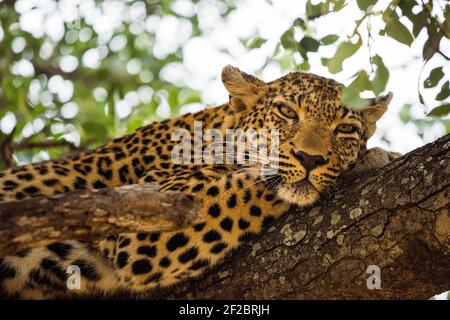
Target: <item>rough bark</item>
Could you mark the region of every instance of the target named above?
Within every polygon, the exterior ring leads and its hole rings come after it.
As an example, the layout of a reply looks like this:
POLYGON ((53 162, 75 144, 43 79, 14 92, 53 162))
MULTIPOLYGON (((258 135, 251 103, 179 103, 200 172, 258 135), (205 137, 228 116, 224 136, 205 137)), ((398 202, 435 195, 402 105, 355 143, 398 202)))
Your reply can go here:
MULTIPOLYGON (((384 168, 366 173, 350 181, 342 181, 338 192, 331 198, 314 207, 302 209, 294 208, 285 216, 278 220, 263 234, 252 240, 200 279, 188 281, 170 289, 157 289, 147 298, 170 299, 194 298, 202 299, 391 299, 427 298, 450 289, 450 134, 396 160, 384 168), (381 269, 381 289, 367 289, 368 276, 367 267, 373 265, 381 269)), ((38 198, 17 202, 5 203, 0 206, 0 251, 16 252, 19 247, 40 245, 35 236, 42 237, 43 241, 74 238, 95 239, 111 232, 148 231, 155 223, 147 214, 157 219, 167 219, 167 230, 180 228, 183 224, 191 224, 199 218, 195 215, 198 210, 184 194, 177 203, 177 193, 155 193, 155 187, 127 186, 121 188, 92 191, 80 191, 48 199, 38 198), (178 222, 189 212, 194 214, 192 219, 184 222, 178 222), (17 212, 28 212, 28 217, 17 219, 17 212), (13 232, 23 235, 18 243, 13 232), (172 219, 167 217, 168 212, 174 212, 172 219), (50 231, 41 227, 51 225, 50 231), (31 228, 28 236, 25 227, 31 228), (160 207, 163 202, 170 207, 160 207), (40 228, 44 234, 35 233, 40 228)))
POLYGON ((355 181, 342 183, 340 190, 332 199, 312 208, 294 209, 287 215, 276 221, 264 234, 249 242, 219 266, 200 279, 185 282, 179 286, 150 294, 149 298, 190 299, 408 299, 425 299, 450 289, 450 134, 433 143, 416 150, 398 159, 386 167, 374 172, 368 172, 355 181), (381 288, 369 290, 367 286, 367 269, 372 264, 381 269, 381 288))
POLYGON ((5 202, 0 204, 0 255, 13 254, 25 249, 44 245, 56 240, 79 239, 93 241, 104 238, 109 234, 129 232, 149 231, 169 231, 179 229, 203 221, 199 213, 200 204, 187 195, 179 192, 159 192, 156 184, 143 184, 95 190, 81 190, 47 198, 40 197, 18 201, 5 202))

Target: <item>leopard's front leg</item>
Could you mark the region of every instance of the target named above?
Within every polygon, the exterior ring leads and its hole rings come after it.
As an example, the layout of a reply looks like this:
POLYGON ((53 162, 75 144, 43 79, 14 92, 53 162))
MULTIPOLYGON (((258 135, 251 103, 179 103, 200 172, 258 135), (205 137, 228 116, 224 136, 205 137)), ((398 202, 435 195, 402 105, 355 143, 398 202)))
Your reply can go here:
POLYGON ((401 156, 401 154, 397 152, 388 151, 378 147, 374 147, 365 151, 364 155, 360 159, 350 171, 344 172, 342 176, 348 179, 353 179, 359 175, 363 173, 371 170, 380 169, 401 156))
POLYGON ((264 183, 256 182, 262 178, 252 176, 245 172, 225 174, 219 172, 215 175, 208 169, 198 171, 184 180, 179 177, 176 181, 169 181, 162 189, 167 190, 176 190, 186 186, 185 191, 200 199, 202 203, 201 213, 205 216, 206 222, 174 232, 125 234, 121 235, 120 240, 115 242, 112 260, 117 275, 125 286, 135 291, 143 291, 156 286, 167 286, 184 279, 200 275, 205 269, 218 263, 227 253, 236 248, 252 234, 260 232, 264 226, 287 210, 288 205, 280 200, 264 183))
POLYGON ((66 241, 35 249, 16 256, 8 256, 0 259, 0 295, 4 294, 23 298, 51 298, 65 296, 69 294, 90 296, 99 294, 106 295, 120 291, 142 292, 156 286, 167 286, 184 279, 200 275, 205 269, 218 263, 225 255, 238 246, 251 234, 260 232, 266 224, 286 211, 288 206, 263 184, 256 181, 262 178, 252 176, 244 172, 224 175, 221 171, 212 172, 208 169, 203 169, 184 176, 180 175, 175 179, 169 179, 162 183, 164 190, 178 190, 185 187, 185 191, 200 199, 202 203, 201 213, 205 216, 206 222, 174 232, 154 233, 131 233, 110 237, 99 244, 99 251, 82 242, 78 241, 66 241), (72 289, 67 286, 67 268, 73 265, 78 266, 81 272, 80 289, 72 289))

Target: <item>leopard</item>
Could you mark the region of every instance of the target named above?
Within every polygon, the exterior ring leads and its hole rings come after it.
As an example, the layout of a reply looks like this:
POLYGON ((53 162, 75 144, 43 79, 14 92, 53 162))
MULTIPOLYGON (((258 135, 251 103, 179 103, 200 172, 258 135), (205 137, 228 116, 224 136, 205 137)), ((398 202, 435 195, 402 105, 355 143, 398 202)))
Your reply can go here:
MULTIPOLYGON (((343 103, 342 96, 343 85, 337 81, 307 72, 292 72, 270 82, 266 82, 229 64, 222 69, 221 78, 229 98, 224 104, 142 126, 132 133, 112 140, 93 150, 74 155, 12 168, 0 173, 0 201, 14 201, 34 197, 50 197, 76 190, 110 188, 132 184, 157 183, 161 192, 172 191, 183 192, 201 203, 200 213, 205 221, 176 231, 158 232, 141 232, 114 234, 94 243, 78 240, 61 241, 0 258, 0 288, 3 296, 21 299, 52 299, 69 295, 104 295, 125 292, 141 295, 160 288, 169 288, 181 282, 196 279, 222 261, 248 239, 268 228, 274 220, 288 212, 292 206, 307 207, 313 205, 335 188, 339 178, 359 165, 368 152, 367 141, 375 133, 377 122, 386 111, 392 97, 392 93, 371 101, 361 108, 350 108, 343 103), (173 155, 181 143, 172 134, 178 130, 200 137, 207 130, 213 130, 224 135, 230 130, 253 131, 253 142, 263 130, 277 130, 277 160, 262 163, 211 162, 203 161, 191 151, 182 162, 173 161, 173 155), (80 287, 70 290, 67 285, 67 268, 76 265, 80 271, 80 287), (202 123, 200 130, 195 123, 202 123)), ((374 164, 378 167, 385 165, 399 155, 376 151, 374 164)), ((204 151, 210 143, 194 140, 185 144, 204 151)))

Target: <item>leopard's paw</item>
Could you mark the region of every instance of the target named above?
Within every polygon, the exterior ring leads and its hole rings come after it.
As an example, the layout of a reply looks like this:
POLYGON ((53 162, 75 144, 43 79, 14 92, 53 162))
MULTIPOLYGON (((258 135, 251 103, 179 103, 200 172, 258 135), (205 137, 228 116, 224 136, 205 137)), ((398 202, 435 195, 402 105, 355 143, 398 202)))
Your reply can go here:
POLYGON ((353 174, 354 173, 358 173, 365 172, 370 170, 382 168, 391 162, 395 159, 401 156, 401 154, 397 152, 393 152, 377 147, 367 150, 362 159, 356 163, 355 167, 351 170, 353 174))

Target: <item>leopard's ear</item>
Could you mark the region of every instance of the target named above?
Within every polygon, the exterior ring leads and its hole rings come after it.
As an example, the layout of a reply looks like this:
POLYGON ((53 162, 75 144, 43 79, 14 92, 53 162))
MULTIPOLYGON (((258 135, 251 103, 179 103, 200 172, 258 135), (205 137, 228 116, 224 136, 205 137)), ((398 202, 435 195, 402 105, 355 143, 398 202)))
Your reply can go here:
POLYGON ((227 65, 222 69, 222 81, 230 95, 230 103, 231 107, 234 111, 239 112, 246 110, 254 106, 259 97, 265 93, 267 89, 267 84, 263 81, 251 75, 241 71, 237 68, 233 66, 227 65))
POLYGON ((376 123, 382 116, 387 110, 389 104, 394 94, 390 91, 387 95, 380 98, 376 100, 374 100, 372 104, 361 109, 359 111, 363 118, 366 124, 366 137, 368 138, 372 136, 375 131, 376 127, 376 123))

